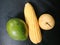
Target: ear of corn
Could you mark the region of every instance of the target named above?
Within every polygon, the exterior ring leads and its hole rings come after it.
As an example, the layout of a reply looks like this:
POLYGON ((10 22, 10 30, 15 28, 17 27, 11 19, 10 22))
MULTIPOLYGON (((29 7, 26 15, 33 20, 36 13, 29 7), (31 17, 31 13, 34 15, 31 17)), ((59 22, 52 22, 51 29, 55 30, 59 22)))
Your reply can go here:
POLYGON ((24 14, 27 25, 28 23, 29 29, 29 36, 31 41, 35 44, 39 43, 40 41, 41 43, 42 38, 41 33, 37 19, 35 12, 31 4, 30 3, 26 3, 24 9, 24 14))

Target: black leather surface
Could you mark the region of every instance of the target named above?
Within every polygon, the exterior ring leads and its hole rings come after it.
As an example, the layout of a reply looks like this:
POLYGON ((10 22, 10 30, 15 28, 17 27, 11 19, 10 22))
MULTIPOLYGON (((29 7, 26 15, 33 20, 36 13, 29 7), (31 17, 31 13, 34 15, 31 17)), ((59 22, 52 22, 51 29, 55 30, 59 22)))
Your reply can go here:
POLYGON ((39 45, 60 45, 60 9, 59 5, 60 7, 60 2, 57 0, 0 0, 0 45, 35 45, 35 44, 32 43, 29 39, 29 38, 25 41, 16 41, 10 38, 7 33, 6 28, 6 23, 10 18, 14 17, 21 18, 23 21, 24 19, 24 13, 23 9, 24 11, 24 6, 26 2, 30 2, 33 6, 35 10, 37 17, 38 19, 39 17, 42 13, 48 13, 52 15, 55 19, 55 23, 56 23, 54 28, 50 31, 45 31, 41 30, 43 38, 42 42, 36 45, 39 45))

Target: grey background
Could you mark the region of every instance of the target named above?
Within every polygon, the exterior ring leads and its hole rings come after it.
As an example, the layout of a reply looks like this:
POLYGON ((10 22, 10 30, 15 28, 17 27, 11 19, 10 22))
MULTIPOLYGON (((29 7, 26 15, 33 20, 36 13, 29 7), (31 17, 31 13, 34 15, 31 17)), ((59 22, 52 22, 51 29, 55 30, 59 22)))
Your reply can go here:
POLYGON ((41 29, 42 34, 43 38, 42 42, 36 45, 39 45, 60 45, 60 26, 59 28, 60 24, 60 9, 59 5, 60 7, 60 2, 57 0, 0 0, 0 45, 35 45, 35 44, 32 43, 29 38, 25 41, 17 41, 10 38, 7 33, 6 28, 6 23, 10 18, 15 17, 20 18, 25 21, 24 18, 24 11, 23 13, 25 3, 28 2, 30 2, 33 6, 35 10, 37 17, 38 19, 40 15, 44 13, 48 13, 52 15, 54 17, 55 21, 55 23, 56 23, 54 28, 52 29, 50 30, 52 31, 44 31, 41 29))

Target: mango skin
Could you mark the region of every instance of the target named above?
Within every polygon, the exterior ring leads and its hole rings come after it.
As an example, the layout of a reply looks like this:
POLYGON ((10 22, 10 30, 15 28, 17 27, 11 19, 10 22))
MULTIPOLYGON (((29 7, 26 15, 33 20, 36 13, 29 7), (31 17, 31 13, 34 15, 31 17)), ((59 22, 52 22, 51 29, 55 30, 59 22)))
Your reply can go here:
POLYGON ((28 35, 27 27, 24 21, 20 19, 16 18, 13 18, 9 20, 6 25, 8 35, 13 39, 15 40, 19 40, 23 41, 27 39, 28 35))

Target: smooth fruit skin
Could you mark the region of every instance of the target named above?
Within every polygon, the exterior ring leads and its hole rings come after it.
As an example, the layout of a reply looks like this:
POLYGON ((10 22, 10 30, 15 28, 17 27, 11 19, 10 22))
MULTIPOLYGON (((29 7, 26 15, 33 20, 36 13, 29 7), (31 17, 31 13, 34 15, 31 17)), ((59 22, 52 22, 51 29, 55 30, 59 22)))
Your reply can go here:
POLYGON ((44 30, 51 30, 55 25, 55 21, 53 17, 49 14, 42 14, 39 18, 39 23, 40 27, 44 30))
POLYGON ((22 41, 27 39, 28 34, 27 27, 24 21, 20 19, 17 18, 13 18, 8 21, 6 26, 8 35, 13 39, 16 40, 21 40, 22 41))
POLYGON ((24 14, 26 22, 29 28, 29 37, 32 43, 33 42, 35 44, 41 43, 42 39, 41 31, 39 27, 38 21, 36 15, 36 14, 33 7, 30 3, 26 3, 24 9, 24 14))

